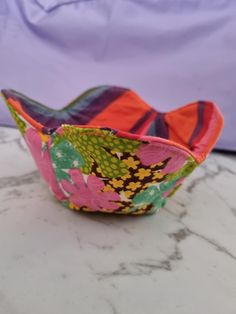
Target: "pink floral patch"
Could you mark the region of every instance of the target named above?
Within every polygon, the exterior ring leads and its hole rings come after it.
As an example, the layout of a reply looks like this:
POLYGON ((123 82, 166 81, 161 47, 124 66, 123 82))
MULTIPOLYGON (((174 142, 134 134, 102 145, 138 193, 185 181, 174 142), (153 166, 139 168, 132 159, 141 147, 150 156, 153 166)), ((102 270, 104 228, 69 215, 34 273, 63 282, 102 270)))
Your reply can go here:
POLYGON ((168 162, 166 166, 163 170, 163 173, 173 173, 177 171, 183 166, 185 162, 188 157, 188 154, 184 152, 177 148, 168 146, 164 144, 158 143, 149 143, 151 144, 146 144, 141 146, 138 151, 137 155, 140 159, 143 165, 147 166, 161 162, 167 159, 167 158, 171 158, 168 162))
POLYGON ((105 209, 110 211, 114 211, 120 207, 115 201, 119 201, 119 195, 115 192, 109 192, 111 191, 103 192, 101 191, 105 185, 100 179, 93 175, 89 175, 86 183, 81 171, 77 169, 70 169, 69 173, 73 183, 67 181, 63 179, 61 182, 63 188, 69 195, 69 200, 76 205, 80 207, 85 206, 94 211, 98 211, 102 209, 105 209))
POLYGON ((42 148, 42 142, 40 137, 37 131, 32 128, 30 128, 26 130, 25 135, 25 139, 28 146, 32 154, 38 168, 41 174, 44 179, 49 185, 52 191, 59 200, 61 200, 65 199, 65 196, 59 186, 56 179, 53 168, 52 169, 52 164, 49 152, 49 147, 50 143, 46 144, 48 145, 44 151, 42 148))

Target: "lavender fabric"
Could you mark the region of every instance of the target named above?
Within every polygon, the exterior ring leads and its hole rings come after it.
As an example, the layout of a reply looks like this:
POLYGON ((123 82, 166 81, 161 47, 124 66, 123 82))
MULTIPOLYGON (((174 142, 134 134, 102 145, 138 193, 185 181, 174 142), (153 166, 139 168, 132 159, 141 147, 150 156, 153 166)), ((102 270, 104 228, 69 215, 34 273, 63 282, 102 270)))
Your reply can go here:
MULTIPOLYGON (((212 100, 218 104, 225 116, 225 128, 217 147, 223 149, 236 151, 236 107, 234 103, 236 96, 235 84, 236 80, 236 1, 222 0, 115 0, 0 0, 0 88, 13 88, 54 108, 60 108, 87 88, 105 84, 125 86, 137 91, 140 96, 157 109, 164 112, 195 100, 212 100)), ((13 123, 1 99, 0 103, 0 124, 9 125, 13 123)))

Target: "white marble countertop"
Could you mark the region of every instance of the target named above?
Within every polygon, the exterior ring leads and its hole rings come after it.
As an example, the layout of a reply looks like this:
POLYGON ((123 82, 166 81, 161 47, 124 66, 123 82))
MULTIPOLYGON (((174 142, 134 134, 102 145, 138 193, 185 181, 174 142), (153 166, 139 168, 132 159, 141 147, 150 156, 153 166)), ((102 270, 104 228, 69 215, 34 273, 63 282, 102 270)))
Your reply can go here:
POLYGON ((75 213, 64 208, 53 199, 47 187, 40 178, 34 164, 18 131, 13 129, 0 128, 0 289, 0 314, 143 314, 236 314, 236 157, 232 155, 212 154, 206 162, 191 175, 184 185, 169 202, 164 210, 154 215, 138 217, 126 217, 92 214, 75 213))

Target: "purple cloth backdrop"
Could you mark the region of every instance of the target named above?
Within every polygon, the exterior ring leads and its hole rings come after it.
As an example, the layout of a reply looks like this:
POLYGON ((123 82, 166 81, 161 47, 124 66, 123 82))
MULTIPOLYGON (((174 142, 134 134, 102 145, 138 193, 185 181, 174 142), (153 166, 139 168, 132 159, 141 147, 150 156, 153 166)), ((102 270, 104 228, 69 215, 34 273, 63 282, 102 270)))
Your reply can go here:
MULTIPOLYGON (((166 111, 195 100, 212 100, 218 104, 225 116, 225 128, 217 147, 223 149, 236 150, 236 86, 236 1, 219 0, 98 0, 0 0, 0 88, 12 88, 55 108, 60 108, 87 88, 103 84, 108 84, 129 87, 135 90, 142 98, 161 111, 166 111)), ((1 98, 0 103, 0 124, 13 124, 1 98)))

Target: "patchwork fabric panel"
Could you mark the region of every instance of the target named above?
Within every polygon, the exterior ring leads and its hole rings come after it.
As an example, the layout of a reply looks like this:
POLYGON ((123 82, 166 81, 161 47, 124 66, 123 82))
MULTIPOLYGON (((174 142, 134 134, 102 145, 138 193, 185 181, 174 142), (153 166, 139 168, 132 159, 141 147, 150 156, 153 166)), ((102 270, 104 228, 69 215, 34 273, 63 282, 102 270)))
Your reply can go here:
POLYGON ((76 211, 97 211, 109 213, 138 215, 155 212, 164 206, 169 199, 181 185, 186 177, 204 160, 214 144, 222 127, 223 121, 222 117, 215 105, 202 102, 194 103, 167 114, 159 113, 145 103, 135 94, 129 90, 122 88, 101 86, 87 91, 58 113, 16 92, 4 91, 4 95, 11 113, 28 146, 31 153, 42 176, 49 186, 55 197, 65 206, 76 211), (188 117, 190 123, 185 122, 188 117))
POLYGON ((190 155, 176 148, 168 148, 166 144, 152 143, 128 139, 119 136, 112 130, 77 128, 66 125, 53 134, 47 135, 30 127, 26 128, 23 132, 24 137, 41 174, 58 200, 68 207, 75 210, 111 212, 119 214, 130 214, 137 215, 147 213, 152 213, 163 207, 168 199, 182 183, 183 179, 198 165, 190 155))

